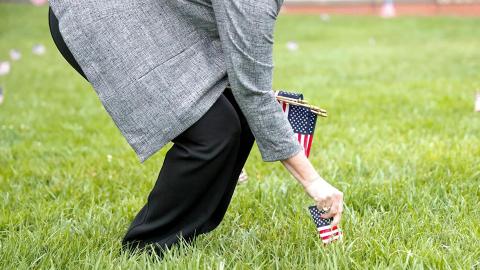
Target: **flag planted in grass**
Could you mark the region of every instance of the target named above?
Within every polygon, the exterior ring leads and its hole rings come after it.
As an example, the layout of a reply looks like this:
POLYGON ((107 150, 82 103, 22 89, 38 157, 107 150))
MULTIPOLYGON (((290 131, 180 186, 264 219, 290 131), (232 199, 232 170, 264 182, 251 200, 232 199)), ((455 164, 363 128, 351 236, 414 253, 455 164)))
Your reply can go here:
MULTIPOLYGON (((294 132, 297 136, 298 140, 303 147, 305 155, 309 157, 314 135, 315 126, 317 118, 317 114, 313 112, 307 107, 296 105, 291 104, 282 100, 276 100, 281 104, 283 112, 286 114, 294 132)), ((280 96, 289 98, 297 100, 303 100, 303 96, 302 94, 283 91, 276 91, 276 96, 280 96)))
POLYGON ((320 237, 323 243, 327 244, 337 240, 337 239, 341 239, 342 235, 340 228, 336 225, 332 227, 331 224, 334 218, 328 218, 326 219, 321 217, 321 215, 327 213, 323 210, 319 210, 316 206, 309 206, 308 208, 315 224, 320 237))

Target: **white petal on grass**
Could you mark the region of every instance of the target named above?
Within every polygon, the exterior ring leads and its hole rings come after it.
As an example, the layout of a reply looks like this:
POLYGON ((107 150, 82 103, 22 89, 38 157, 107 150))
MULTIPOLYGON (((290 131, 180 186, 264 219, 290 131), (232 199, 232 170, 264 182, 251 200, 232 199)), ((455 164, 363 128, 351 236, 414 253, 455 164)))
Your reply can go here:
POLYGON ((289 51, 297 51, 299 48, 298 42, 297 44, 295 41, 290 41, 288 42, 287 42, 286 46, 289 51))
POLYGON ((0 76, 3 76, 9 74, 10 70, 11 70, 11 66, 9 61, 2 61, 4 62, 0 62, 0 76))
POLYGON ((45 46, 41 44, 37 44, 33 46, 32 51, 35 55, 41 55, 45 54, 46 50, 45 46))
POLYGON ((22 56, 20 51, 16 49, 11 49, 10 52, 10 57, 12 61, 18 61, 22 56))
POLYGON ((108 154, 110 155, 107 155, 107 161, 110 162, 112 161, 112 155, 108 154))

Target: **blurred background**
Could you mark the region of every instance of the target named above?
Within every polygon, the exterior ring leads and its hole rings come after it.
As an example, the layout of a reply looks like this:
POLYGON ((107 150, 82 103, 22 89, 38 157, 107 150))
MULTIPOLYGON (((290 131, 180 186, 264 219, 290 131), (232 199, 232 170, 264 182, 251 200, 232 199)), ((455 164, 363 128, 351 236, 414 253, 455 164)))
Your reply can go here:
MULTIPOLYGON (((480 0, 387 0, 383 1, 345 0, 302 1, 286 0, 276 25, 274 56, 275 63, 274 88, 300 93, 312 104, 327 109, 329 117, 318 119, 309 159, 322 176, 345 193, 345 211, 342 225, 346 241, 325 249, 315 236, 316 232, 306 208, 312 202, 280 163, 263 163, 255 145, 245 167, 250 179, 245 184, 238 186, 221 227, 202 237, 186 256, 171 254, 162 265, 165 269, 328 269, 381 268, 476 269, 480 264, 480 208, 478 204, 480 191, 480 0)), ((158 268, 160 263, 148 257, 128 257, 119 253, 120 239, 152 187, 170 144, 143 164, 139 164, 136 156, 105 111, 91 86, 67 64, 55 47, 49 34, 45 1, 0 1, 0 269, 55 268, 138 269, 158 268)))
MULTIPOLYGON (((285 0, 283 9, 288 12, 301 13, 322 13, 364 15, 386 14, 392 12, 399 15, 464 15, 479 16, 480 12, 480 0, 285 0)), ((0 3, 31 3, 37 5, 41 5, 46 4, 47 0, 0 0, 0 3)))
POLYGON ((290 12, 311 13, 327 13, 340 14, 363 15, 379 15, 385 17, 391 17, 397 15, 463 15, 478 16, 480 13, 480 0, 370 0, 310 0, 306 1, 302 0, 285 0, 285 9, 290 12))

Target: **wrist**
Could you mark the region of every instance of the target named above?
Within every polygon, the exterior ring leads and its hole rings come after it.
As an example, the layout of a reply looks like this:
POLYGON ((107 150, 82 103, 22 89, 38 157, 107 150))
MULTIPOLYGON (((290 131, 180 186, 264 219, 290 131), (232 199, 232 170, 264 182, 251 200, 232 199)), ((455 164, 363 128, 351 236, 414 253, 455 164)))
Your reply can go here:
POLYGON ((317 175, 318 176, 315 176, 311 178, 305 179, 301 181, 303 186, 305 187, 303 188, 307 188, 313 184, 319 182, 323 181, 323 178, 321 176, 317 175))

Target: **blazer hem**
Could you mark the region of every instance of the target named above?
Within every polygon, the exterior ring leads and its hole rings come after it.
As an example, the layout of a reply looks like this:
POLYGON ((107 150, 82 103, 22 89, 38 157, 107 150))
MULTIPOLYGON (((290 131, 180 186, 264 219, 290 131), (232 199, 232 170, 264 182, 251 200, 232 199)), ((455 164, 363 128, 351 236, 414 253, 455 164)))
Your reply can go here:
POLYGON ((223 93, 228 83, 227 79, 222 80, 209 90, 213 93, 212 96, 213 98, 206 99, 202 106, 196 107, 196 113, 191 115, 191 117, 184 118, 185 120, 170 133, 167 133, 172 136, 166 137, 162 136, 158 136, 156 132, 151 132, 150 134, 142 143, 133 145, 133 149, 134 149, 140 162, 143 163, 158 151, 162 149, 166 144, 178 136, 190 127, 196 122, 203 117, 203 116, 213 105, 223 93))

